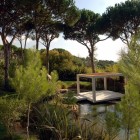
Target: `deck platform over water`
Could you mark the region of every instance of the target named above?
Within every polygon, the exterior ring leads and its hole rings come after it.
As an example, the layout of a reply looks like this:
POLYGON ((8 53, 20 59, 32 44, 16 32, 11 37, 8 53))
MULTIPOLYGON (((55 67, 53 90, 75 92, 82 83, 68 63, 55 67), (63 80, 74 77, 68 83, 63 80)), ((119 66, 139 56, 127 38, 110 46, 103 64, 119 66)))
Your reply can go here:
POLYGON ((110 77, 114 77, 118 76, 116 77, 124 76, 120 73, 96 73, 92 74, 77 74, 77 95, 75 96, 78 101, 85 100, 87 100, 93 103, 97 103, 106 101, 119 99, 125 94, 120 94, 122 93, 107 90, 107 78, 110 77), (92 82, 92 91, 86 92, 81 92, 80 89, 80 77, 89 78, 91 78, 92 82), (98 79, 99 78, 103 78, 104 80, 104 90, 98 91, 96 91, 96 79, 98 79))
POLYGON ((87 100, 94 103, 95 101, 97 103, 107 101, 119 99, 123 96, 125 95, 118 92, 115 92, 107 90, 102 90, 100 91, 96 91, 96 101, 93 100, 93 96, 92 91, 79 93, 79 94, 75 96, 78 101, 87 100))

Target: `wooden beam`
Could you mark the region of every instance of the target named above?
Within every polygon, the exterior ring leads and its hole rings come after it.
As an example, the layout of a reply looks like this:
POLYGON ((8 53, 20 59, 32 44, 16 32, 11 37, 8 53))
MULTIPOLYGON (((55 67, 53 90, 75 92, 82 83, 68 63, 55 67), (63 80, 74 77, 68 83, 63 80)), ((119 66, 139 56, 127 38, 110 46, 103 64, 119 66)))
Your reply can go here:
POLYGON ((96 80, 93 76, 92 78, 92 90, 93 98, 93 102, 96 102, 96 82, 95 84, 96 80))
POLYGON ((107 90, 107 79, 108 78, 104 77, 104 90, 107 90))
POLYGON ((80 92, 80 77, 81 76, 77 75, 77 94, 81 93, 80 92))

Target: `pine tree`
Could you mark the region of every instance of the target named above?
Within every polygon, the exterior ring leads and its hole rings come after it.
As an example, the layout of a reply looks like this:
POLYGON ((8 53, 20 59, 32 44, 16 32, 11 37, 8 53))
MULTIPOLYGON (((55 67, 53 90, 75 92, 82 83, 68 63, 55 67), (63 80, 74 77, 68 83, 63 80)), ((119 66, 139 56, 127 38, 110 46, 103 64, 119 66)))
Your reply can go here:
POLYGON ((46 69, 41 66, 41 63, 39 53, 33 50, 28 50, 26 53, 26 60, 24 66, 20 66, 20 67, 16 69, 15 76, 12 80, 12 82, 15 88, 18 93, 19 98, 25 100, 28 107, 27 108, 27 139, 29 139, 29 132, 30 120, 29 122, 31 108, 33 103, 35 103, 41 99, 44 95, 49 94, 47 91, 47 90, 49 87, 49 83, 47 79, 47 73, 46 69))
POLYGON ((140 103, 140 88, 139 90, 140 84, 140 64, 139 66, 140 58, 140 44, 139 39, 140 39, 139 35, 135 35, 131 41, 127 51, 122 51, 121 54, 121 59, 119 63, 120 68, 122 72, 125 77, 127 82, 126 81, 125 91, 125 95, 118 107, 119 110, 121 115, 120 116, 121 124, 123 128, 124 128, 126 133, 126 138, 124 139, 129 140, 131 135, 132 134, 136 134, 138 131, 139 126, 140 128, 140 111, 139 107, 140 103))

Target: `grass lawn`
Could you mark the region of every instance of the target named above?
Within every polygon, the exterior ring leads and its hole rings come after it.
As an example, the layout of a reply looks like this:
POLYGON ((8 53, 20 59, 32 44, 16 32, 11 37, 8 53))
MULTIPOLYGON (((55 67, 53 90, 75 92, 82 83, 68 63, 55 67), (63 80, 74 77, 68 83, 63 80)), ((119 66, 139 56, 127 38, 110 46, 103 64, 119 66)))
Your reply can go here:
MULTIPOLYGON (((77 84, 76 81, 63 81, 67 86, 69 88, 77 88, 77 84)), ((90 82, 80 81, 80 88, 84 88, 87 89, 91 87, 91 83, 90 82)))

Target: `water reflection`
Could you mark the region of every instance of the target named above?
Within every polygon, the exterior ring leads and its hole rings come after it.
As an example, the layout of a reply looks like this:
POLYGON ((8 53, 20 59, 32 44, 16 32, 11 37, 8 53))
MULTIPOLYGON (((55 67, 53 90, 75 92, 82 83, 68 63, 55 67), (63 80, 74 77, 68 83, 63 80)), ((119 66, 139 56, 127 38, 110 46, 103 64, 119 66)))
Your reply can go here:
POLYGON ((93 105, 89 103, 80 103, 79 106, 79 113, 81 117, 82 117, 88 114, 90 115, 91 114, 96 114, 96 115, 107 112, 107 111, 114 112, 115 110, 115 104, 101 104, 93 105))
MULTIPOLYGON (((86 118, 90 120, 95 123, 96 123, 96 127, 100 128, 101 129, 109 129, 113 132, 113 136, 115 131, 117 133, 117 137, 114 139, 112 140, 126 140, 126 129, 120 125, 117 129, 116 127, 120 122, 119 118, 121 118, 122 113, 118 111, 117 106, 117 104, 118 102, 111 104, 98 104, 94 105, 89 103, 90 102, 79 103, 79 116, 82 118, 86 118), (107 121, 107 115, 109 112, 110 116, 110 118, 109 116, 107 121), (116 114, 116 116, 113 115, 116 114)), ((139 128, 139 132, 131 132, 129 133, 130 139, 134 140, 134 136, 135 138, 135 140, 140 140, 140 130, 139 128), (133 135, 137 135, 136 137, 133 135)), ((133 130, 136 131, 138 130, 133 130)))

